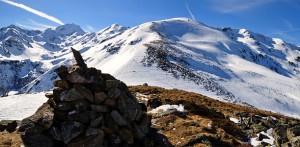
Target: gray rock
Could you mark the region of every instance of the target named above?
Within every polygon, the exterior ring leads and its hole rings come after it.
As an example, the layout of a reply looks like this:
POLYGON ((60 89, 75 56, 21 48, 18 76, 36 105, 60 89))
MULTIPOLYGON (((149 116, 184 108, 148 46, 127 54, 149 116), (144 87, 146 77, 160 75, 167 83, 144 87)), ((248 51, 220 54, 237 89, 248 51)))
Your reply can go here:
POLYGON ((90 106, 88 101, 85 99, 78 99, 80 100, 75 100, 70 102, 70 104, 72 107, 73 108, 79 110, 81 112, 83 112, 89 110, 90 106))
POLYGON ((276 146, 281 146, 281 144, 286 143, 288 140, 286 132, 287 130, 286 126, 280 126, 276 128, 275 128, 272 133, 273 136, 275 140, 274 142, 276 146))
POLYGON ((123 127, 123 129, 122 127, 119 131, 119 134, 123 141, 129 144, 133 144, 134 143, 133 136, 132 132, 128 129, 123 127))
POLYGON ((297 136, 300 136, 300 125, 295 125, 297 126, 294 126, 290 128, 287 129, 287 137, 289 140, 297 136))
POLYGON ((103 113, 104 120, 102 122, 102 128, 105 133, 111 134, 119 131, 119 128, 117 123, 116 122, 109 113, 105 113, 104 115, 103 113))
POLYGON ((18 130, 20 132, 31 133, 30 131, 31 130, 35 130, 33 133, 38 133, 49 128, 50 128, 53 123, 54 114, 53 109, 49 104, 50 103, 45 103, 40 107, 39 107, 37 111, 33 115, 26 118, 21 121, 21 124, 18 130), (36 131, 38 132, 35 132, 36 131))
POLYGON ((108 97, 112 99, 116 99, 120 96, 121 92, 118 88, 113 88, 111 89, 110 89, 108 93, 108 97))
POLYGON ((109 98, 105 100, 104 103, 106 105, 111 107, 112 108, 116 108, 117 106, 117 101, 118 100, 109 98))
POLYGON ((74 139, 68 143, 67 147, 99 147, 106 146, 103 144, 104 134, 100 134, 98 135, 93 135, 81 137, 78 137, 74 139))
POLYGON ((121 82, 118 80, 106 80, 106 88, 110 89, 118 86, 121 82))
POLYGON ((87 111, 85 112, 79 113, 75 113, 77 112, 68 115, 69 120, 74 121, 80 122, 86 125, 88 125, 90 122, 90 118, 87 116, 89 116, 89 112, 87 111))
POLYGON ((127 108, 126 103, 123 96, 121 95, 120 95, 117 101, 117 106, 119 110, 122 110, 127 108))
POLYGON ((31 134, 21 135, 21 138, 23 142, 24 146, 29 147, 50 147, 63 146, 63 143, 58 141, 58 140, 53 139, 50 135, 41 133, 39 134, 31 134))
POLYGON ((70 111, 72 109, 71 105, 67 102, 56 102, 54 106, 55 111, 56 110, 65 111, 70 111))
POLYGON ((300 136, 296 136, 298 137, 294 137, 289 140, 291 141, 289 141, 292 147, 300 147, 300 136))
POLYGON ((91 121, 90 126, 93 127, 98 127, 101 123, 103 118, 102 114, 101 116, 96 118, 91 121))
POLYGON ((91 102, 94 103, 95 99, 94 100, 94 96, 91 90, 88 89, 83 86, 78 84, 74 84, 73 87, 78 91, 87 99, 91 102))
POLYGON ((86 129, 85 136, 96 135, 104 135, 104 133, 102 129, 94 127, 89 127, 86 129))
POLYGON ((6 125, 2 124, 0 124, 0 132, 2 132, 6 129, 6 125))
POLYGON ((103 92, 95 92, 95 104, 101 104, 107 97, 107 95, 103 92))
POLYGON ((84 61, 79 51, 74 50, 76 49, 71 48, 74 58, 76 62, 75 66, 76 65, 80 66, 79 67, 84 69, 88 67, 87 66, 84 61))
POLYGON ((104 113, 112 111, 111 110, 108 106, 104 105, 90 105, 91 109, 97 112, 101 112, 104 113))
POLYGON ((53 98, 54 97, 53 92, 47 92, 46 94, 45 92, 45 97, 49 98, 53 98))
POLYGON ((58 87, 54 87, 53 92, 53 96, 55 101, 62 101, 60 99, 61 95, 65 90, 65 89, 58 87))
POLYGON ((74 88, 71 89, 61 94, 60 99, 64 101, 72 101, 76 100, 85 99, 85 97, 78 91, 74 88))
POLYGON ((7 124, 6 129, 6 131, 10 133, 16 130, 17 125, 18 125, 16 121, 15 120, 7 124))
POLYGON ((57 139, 62 141, 66 144, 67 144, 74 138, 83 133, 84 133, 85 129, 84 125, 82 123, 78 122, 68 121, 69 122, 64 122, 62 123, 60 128, 54 127, 50 130, 50 133, 57 139))
POLYGON ((145 115, 147 114, 143 115, 141 119, 138 123, 137 125, 142 133, 145 134, 149 132, 149 129, 151 125, 151 116, 149 115, 145 115))
POLYGON ((111 113, 112 118, 114 119, 119 126, 124 126, 128 125, 127 121, 116 111, 114 109, 111 113))
POLYGON ((93 76, 87 76, 83 74, 81 74, 77 71, 72 71, 74 72, 69 73, 67 77, 66 78, 69 82, 73 83, 82 84, 87 84, 97 82, 97 77, 93 76))
POLYGON ((66 79, 66 78, 68 74, 68 68, 65 66, 60 66, 60 67, 54 70, 61 79, 66 79))
POLYGON ((142 139, 145 137, 145 133, 144 135, 143 133, 138 126, 134 123, 131 125, 132 129, 133 135, 135 138, 142 139))
POLYGON ((53 82, 54 86, 57 87, 64 88, 65 89, 69 89, 70 88, 70 84, 65 80, 57 80, 53 82))
POLYGON ((108 143, 113 144, 120 144, 122 141, 120 137, 121 136, 119 136, 115 134, 108 134, 107 138, 108 136, 108 143))

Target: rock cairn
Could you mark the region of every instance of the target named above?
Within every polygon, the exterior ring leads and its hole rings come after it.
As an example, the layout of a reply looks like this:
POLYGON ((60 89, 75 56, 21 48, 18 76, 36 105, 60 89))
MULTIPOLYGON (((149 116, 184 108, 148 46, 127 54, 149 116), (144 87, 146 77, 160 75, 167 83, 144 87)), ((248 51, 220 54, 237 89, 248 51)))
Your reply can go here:
POLYGON ((145 105, 138 102, 136 98, 132 96, 126 85, 112 76, 94 68, 88 68, 78 51, 72 49, 76 62, 70 67, 62 66, 54 70, 61 79, 54 81, 54 88, 52 92, 45 95, 49 100, 40 107, 35 114, 22 120, 19 132, 23 132, 21 136, 25 146, 102 146, 152 146, 153 142, 148 136, 151 134, 151 116, 146 114, 147 109, 145 105))

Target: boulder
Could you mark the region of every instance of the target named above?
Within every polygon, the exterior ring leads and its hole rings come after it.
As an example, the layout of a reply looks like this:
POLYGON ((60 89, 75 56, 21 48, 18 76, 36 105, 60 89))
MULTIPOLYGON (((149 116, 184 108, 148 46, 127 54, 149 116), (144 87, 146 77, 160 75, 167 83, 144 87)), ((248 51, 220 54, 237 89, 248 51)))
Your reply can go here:
POLYGON ((7 124, 6 129, 6 131, 10 133, 15 131, 18 124, 17 125, 17 120, 16 122, 15 120, 7 124))

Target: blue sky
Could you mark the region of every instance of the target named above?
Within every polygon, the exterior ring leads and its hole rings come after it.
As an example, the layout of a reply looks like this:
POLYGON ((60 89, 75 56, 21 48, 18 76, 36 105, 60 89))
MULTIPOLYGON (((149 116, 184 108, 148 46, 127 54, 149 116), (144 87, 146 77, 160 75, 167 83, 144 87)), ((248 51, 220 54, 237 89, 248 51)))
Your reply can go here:
POLYGON ((255 32, 263 34, 267 36, 281 38, 289 42, 300 45, 300 0, 0 0, 0 27, 4 27, 13 24, 29 29, 44 29, 48 27, 55 27, 61 24, 72 23, 78 24, 86 31, 97 31, 105 27, 115 23, 130 27, 146 22, 177 17, 186 17, 193 18, 210 26, 219 27, 245 28, 255 32))

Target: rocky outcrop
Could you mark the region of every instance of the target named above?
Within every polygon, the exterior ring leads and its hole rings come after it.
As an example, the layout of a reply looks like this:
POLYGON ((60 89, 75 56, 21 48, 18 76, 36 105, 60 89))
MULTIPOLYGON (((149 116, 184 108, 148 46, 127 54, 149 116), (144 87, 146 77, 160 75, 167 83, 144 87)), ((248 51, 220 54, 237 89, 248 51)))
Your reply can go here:
POLYGON ((54 82, 55 87, 52 92, 45 95, 49 99, 31 116, 22 120, 19 132, 23 133, 21 136, 25 146, 60 146, 64 145, 71 146, 88 146, 92 147, 97 146, 155 146, 160 145, 169 146, 167 139, 160 137, 155 130, 150 128, 151 124, 151 116, 146 114, 143 104, 139 103, 136 98, 132 96, 126 85, 122 82, 107 74, 102 73, 101 71, 94 68, 87 68, 80 54, 76 50, 72 49, 76 63, 71 67, 62 66, 54 70, 61 79, 54 82))
POLYGON ((240 113, 236 115, 239 117, 240 121, 239 125, 240 125, 243 131, 249 138, 254 137, 258 134, 258 141, 262 141, 261 144, 271 145, 263 141, 267 136, 266 136, 260 133, 262 132, 267 132, 267 130, 272 129, 272 135, 274 139, 274 145, 278 146, 279 147, 283 146, 284 147, 296 147, 300 146, 300 122, 299 120, 287 119, 285 118, 277 119, 273 117, 267 116, 255 115, 244 112, 245 113, 240 113))

